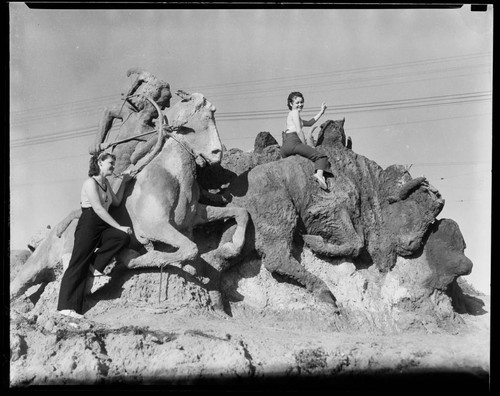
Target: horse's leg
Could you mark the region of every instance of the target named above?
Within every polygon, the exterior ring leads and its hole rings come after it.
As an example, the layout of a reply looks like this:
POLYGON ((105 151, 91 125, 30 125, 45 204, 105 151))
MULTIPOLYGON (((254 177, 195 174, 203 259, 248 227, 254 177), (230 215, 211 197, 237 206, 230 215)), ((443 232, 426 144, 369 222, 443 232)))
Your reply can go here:
POLYGON ((210 281, 207 285, 212 303, 212 308, 217 312, 224 313, 223 300, 220 290, 221 272, 224 268, 228 259, 235 257, 242 251, 245 241, 245 233, 249 218, 248 212, 244 208, 236 207, 218 207, 198 204, 193 225, 196 226, 202 225, 214 221, 234 218, 236 222, 236 228, 233 233, 231 241, 223 243, 221 242, 218 248, 201 256, 203 260, 210 266, 205 268, 213 267, 208 277, 210 281))
POLYGON ((246 228, 249 220, 249 215, 246 209, 239 207, 218 207, 199 204, 197 208, 194 225, 196 226, 210 222, 231 218, 235 220, 237 225, 232 238, 232 242, 227 242, 217 248, 216 252, 217 256, 226 259, 236 257, 241 251, 244 245, 246 228))
POLYGON ((167 223, 161 227, 161 232, 149 232, 152 230, 146 230, 149 239, 153 241, 159 241, 178 249, 173 252, 166 252, 155 250, 151 250, 144 254, 136 258, 132 258, 129 262, 124 264, 129 268, 150 267, 161 267, 168 265, 182 267, 189 262, 194 260, 198 255, 198 249, 196 244, 169 224, 167 223))

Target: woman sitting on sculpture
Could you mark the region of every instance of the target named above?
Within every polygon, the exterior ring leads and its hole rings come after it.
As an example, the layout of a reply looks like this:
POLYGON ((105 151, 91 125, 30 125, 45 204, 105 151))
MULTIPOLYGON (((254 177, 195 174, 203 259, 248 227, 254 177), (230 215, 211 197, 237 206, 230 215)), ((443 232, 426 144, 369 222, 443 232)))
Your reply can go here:
POLYGON ((82 212, 75 231, 74 245, 71 258, 67 268, 62 278, 57 309, 61 314, 75 318, 82 318, 83 304, 86 282, 89 272, 95 277, 107 277, 102 272, 113 257, 119 250, 128 245, 132 231, 130 227, 120 225, 108 212, 110 205, 117 206, 121 203, 127 182, 132 178, 129 174, 123 174, 122 182, 115 195, 107 178, 113 174, 116 157, 112 154, 103 152, 100 154, 96 153, 90 158, 89 177, 83 184, 81 192, 81 204, 82 212))
POLYGON ((304 105, 304 98, 301 92, 291 92, 288 97, 287 105, 290 111, 287 117, 283 143, 281 150, 283 158, 296 154, 312 160, 315 165, 315 172, 313 176, 322 189, 327 190, 328 187, 324 175, 325 172, 331 173, 330 166, 327 155, 321 153, 316 150, 311 132, 305 133, 302 127, 309 127, 315 124, 324 113, 327 107, 325 103, 322 103, 320 112, 310 120, 303 120, 300 115, 304 105))

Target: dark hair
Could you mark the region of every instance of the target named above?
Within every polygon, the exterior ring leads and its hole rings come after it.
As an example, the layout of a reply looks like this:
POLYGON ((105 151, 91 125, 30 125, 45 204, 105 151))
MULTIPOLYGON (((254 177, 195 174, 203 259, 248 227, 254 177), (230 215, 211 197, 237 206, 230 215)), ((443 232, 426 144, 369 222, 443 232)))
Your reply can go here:
POLYGON ((116 161, 116 156, 113 154, 105 152, 100 152, 102 153, 96 153, 91 156, 89 163, 89 167, 88 176, 90 177, 95 176, 100 174, 100 169, 98 163, 99 161, 103 161, 107 159, 108 158, 112 158, 116 161))
POLYGON ((292 106, 290 104, 294 99, 296 97, 300 97, 305 101, 304 97, 301 92, 295 91, 289 94, 287 102, 287 105, 290 110, 292 109, 292 106))

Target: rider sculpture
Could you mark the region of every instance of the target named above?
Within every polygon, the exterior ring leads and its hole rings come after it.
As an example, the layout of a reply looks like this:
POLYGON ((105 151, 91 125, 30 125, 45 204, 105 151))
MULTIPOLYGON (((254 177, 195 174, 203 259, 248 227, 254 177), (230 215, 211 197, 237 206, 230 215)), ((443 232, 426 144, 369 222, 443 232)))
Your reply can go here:
POLYGON ((116 155, 115 178, 132 165, 134 165, 150 151, 157 144, 158 135, 154 120, 159 124, 164 123, 164 114, 159 115, 157 111, 170 107, 170 101, 172 97, 169 84, 146 71, 136 68, 132 68, 127 71, 127 77, 133 74, 138 74, 129 90, 124 96, 123 101, 112 107, 105 108, 93 143, 89 148, 89 153, 93 154, 108 149, 116 155), (120 119, 122 123, 117 134, 115 141, 122 143, 106 142, 115 119, 120 119))

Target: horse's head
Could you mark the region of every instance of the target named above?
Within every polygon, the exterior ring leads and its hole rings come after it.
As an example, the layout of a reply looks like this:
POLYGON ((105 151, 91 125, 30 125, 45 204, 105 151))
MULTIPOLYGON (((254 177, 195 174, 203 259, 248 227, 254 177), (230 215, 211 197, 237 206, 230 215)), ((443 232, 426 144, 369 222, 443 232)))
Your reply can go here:
MULTIPOLYGON (((177 91, 177 95, 181 97, 181 101, 175 104, 168 113, 167 117, 170 125, 174 127, 176 138, 188 147, 198 158, 202 158, 204 163, 213 164, 221 163, 222 155, 222 146, 216 125, 214 115, 216 108, 201 93, 195 93, 189 94, 182 91, 177 91)), ((198 165, 205 165, 200 163, 198 165)))

